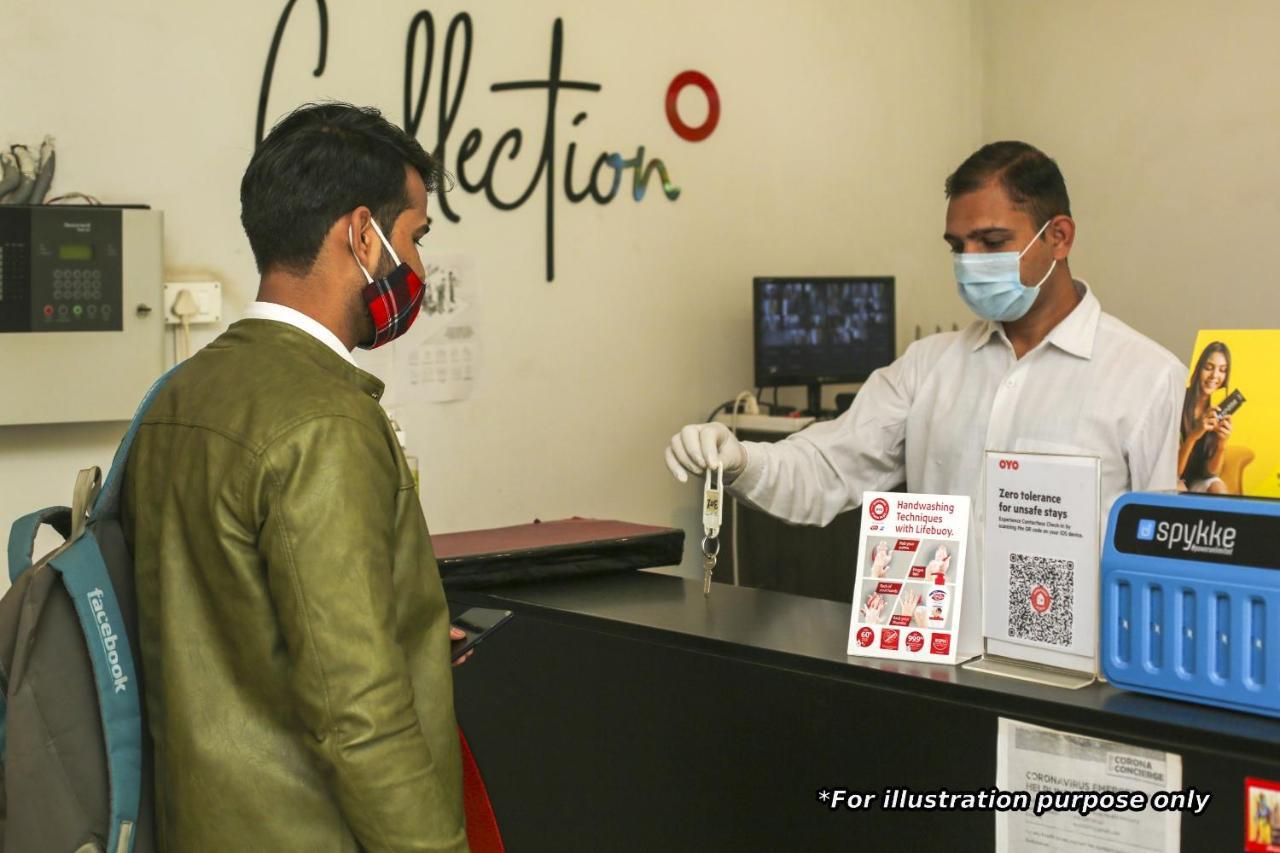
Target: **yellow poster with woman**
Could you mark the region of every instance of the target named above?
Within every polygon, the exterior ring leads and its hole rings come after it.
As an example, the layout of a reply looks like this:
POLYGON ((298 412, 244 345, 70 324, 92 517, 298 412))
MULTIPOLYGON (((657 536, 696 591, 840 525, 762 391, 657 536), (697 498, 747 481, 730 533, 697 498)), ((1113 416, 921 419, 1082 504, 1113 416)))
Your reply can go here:
POLYGON ((1280 330, 1205 330, 1198 334, 1181 411, 1179 457, 1179 491, 1280 497, 1280 369, 1280 330))

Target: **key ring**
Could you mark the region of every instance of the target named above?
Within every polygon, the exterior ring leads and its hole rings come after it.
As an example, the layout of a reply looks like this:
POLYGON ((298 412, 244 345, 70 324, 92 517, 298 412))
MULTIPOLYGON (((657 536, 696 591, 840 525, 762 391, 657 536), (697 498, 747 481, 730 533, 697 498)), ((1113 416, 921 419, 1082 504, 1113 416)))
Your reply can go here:
POLYGON ((720 550, 721 543, 717 537, 703 537, 701 544, 701 549, 705 558, 713 559, 717 557, 720 550), (708 542, 714 543, 714 551, 708 548, 708 542))

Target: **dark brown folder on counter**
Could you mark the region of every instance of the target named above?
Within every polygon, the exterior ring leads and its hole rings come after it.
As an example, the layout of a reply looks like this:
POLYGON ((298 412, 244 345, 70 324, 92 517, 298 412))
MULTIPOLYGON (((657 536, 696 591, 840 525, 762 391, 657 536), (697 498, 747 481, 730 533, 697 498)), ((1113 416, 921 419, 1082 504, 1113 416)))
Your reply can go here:
POLYGON ((510 583, 623 571, 680 564, 683 554, 684 530, 608 520, 576 518, 498 528, 434 535, 432 541, 444 586, 448 589, 474 589, 510 583))

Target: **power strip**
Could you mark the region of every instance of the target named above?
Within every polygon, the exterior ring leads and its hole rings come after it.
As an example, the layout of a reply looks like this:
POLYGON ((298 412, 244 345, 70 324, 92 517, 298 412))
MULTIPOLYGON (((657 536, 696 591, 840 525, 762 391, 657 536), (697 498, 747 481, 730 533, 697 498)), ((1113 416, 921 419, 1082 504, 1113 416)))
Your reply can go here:
MULTIPOLYGON (((816 420, 812 417, 796 417, 740 414, 737 417, 737 426, 739 430, 788 434, 796 432, 806 427, 816 420)), ((729 413, 721 413, 716 416, 715 420, 720 423, 732 427, 733 419, 729 413)))

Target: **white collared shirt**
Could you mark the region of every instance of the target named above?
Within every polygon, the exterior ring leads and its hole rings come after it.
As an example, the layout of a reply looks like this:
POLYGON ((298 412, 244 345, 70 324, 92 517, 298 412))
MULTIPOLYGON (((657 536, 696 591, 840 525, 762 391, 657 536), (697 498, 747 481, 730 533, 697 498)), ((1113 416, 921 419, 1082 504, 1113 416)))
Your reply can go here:
POLYGON ((295 327, 317 339, 345 360, 354 366, 356 362, 350 352, 333 332, 310 316, 289 307, 274 303, 255 301, 248 306, 243 319, 254 319, 269 320, 284 323, 295 327))
POLYGON ((870 376, 849 410, 833 421, 818 423, 777 443, 746 442, 748 464, 729 489, 739 498, 792 523, 826 524, 838 513, 861 505, 863 491, 887 490, 905 482, 910 492, 972 496, 976 523, 981 513, 984 451, 1041 452, 1096 456, 1101 460, 1102 527, 1114 500, 1126 490, 1173 489, 1177 481, 1178 424, 1188 371, 1170 352, 1103 311, 1086 284, 1076 281, 1084 299, 1036 348, 1017 359, 1000 323, 977 321, 962 331, 937 334, 913 343, 901 358, 870 376))

